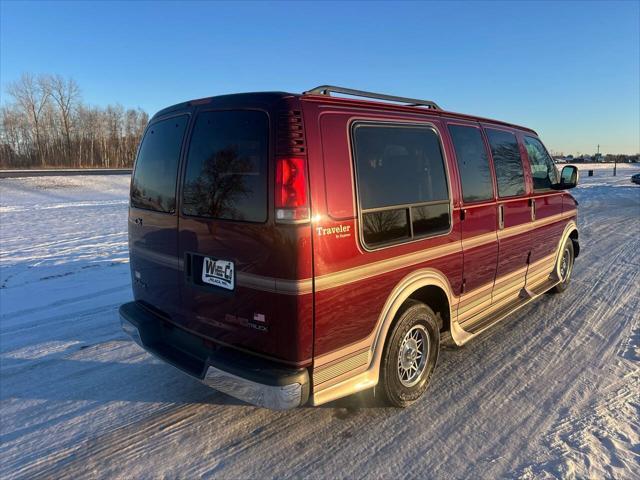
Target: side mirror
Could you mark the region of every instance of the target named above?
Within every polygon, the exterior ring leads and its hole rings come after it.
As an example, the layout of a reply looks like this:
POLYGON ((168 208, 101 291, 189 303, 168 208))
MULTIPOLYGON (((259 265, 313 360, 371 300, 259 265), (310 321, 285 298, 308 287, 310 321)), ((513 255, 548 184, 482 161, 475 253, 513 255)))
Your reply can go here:
POLYGON ((553 185, 553 189, 561 190, 570 189, 576 187, 578 183, 579 175, 578 168, 572 165, 568 165, 563 167, 560 176, 560 183, 553 185))

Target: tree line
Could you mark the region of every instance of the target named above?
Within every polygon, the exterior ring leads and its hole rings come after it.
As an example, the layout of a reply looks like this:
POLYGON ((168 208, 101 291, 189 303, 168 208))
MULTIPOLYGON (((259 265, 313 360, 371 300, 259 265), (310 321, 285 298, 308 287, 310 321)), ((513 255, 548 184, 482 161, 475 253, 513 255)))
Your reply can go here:
POLYGON ((6 92, 10 100, 0 107, 0 168, 119 168, 132 166, 140 140, 149 119, 148 114, 139 108, 127 109, 118 104, 101 107, 87 105, 83 102, 79 85, 71 78, 65 78, 60 75, 35 75, 26 72, 17 80, 7 85, 6 92))

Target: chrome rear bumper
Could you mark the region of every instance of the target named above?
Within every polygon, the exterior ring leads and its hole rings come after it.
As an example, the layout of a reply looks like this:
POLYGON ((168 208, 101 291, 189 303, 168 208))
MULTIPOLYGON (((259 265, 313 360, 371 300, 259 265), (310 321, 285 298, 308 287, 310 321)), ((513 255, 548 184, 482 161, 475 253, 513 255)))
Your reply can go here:
POLYGON ((302 402, 302 385, 298 383, 276 386, 261 384, 232 374, 212 366, 209 366, 203 380, 204 383, 215 389, 251 404, 272 409, 279 410, 291 409, 300 406, 302 402))
POLYGON ((148 352, 217 390, 251 404, 276 410, 290 409, 305 404, 309 396, 309 378, 307 369, 291 369, 261 358, 228 349, 210 349, 205 346, 200 337, 175 327, 169 328, 164 327, 165 322, 147 309, 135 302, 120 306, 120 319, 123 330, 139 345, 148 352))

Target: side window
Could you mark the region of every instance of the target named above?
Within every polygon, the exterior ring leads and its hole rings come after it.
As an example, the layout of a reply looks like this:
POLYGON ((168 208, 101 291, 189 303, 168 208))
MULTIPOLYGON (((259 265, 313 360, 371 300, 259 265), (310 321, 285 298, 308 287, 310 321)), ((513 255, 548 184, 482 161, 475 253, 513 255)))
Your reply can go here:
POLYGON ((254 222, 264 222, 267 217, 267 183, 269 122, 266 114, 258 111, 210 111, 199 114, 194 126, 189 148, 183 191, 182 211, 187 215, 254 222))
POLYGON ((553 161, 542 144, 537 138, 525 136, 524 141, 528 156, 533 180, 533 186, 535 190, 539 190, 550 189, 553 184, 558 183, 558 173, 553 161))
POLYGON ((449 129, 454 146, 460 175, 464 202, 469 203, 493 199, 493 185, 487 152, 479 128, 451 125, 449 129))
POLYGON ((521 195, 525 193, 525 186, 524 175, 520 153, 517 140, 515 135, 509 132, 499 130, 487 129, 486 130, 492 152, 498 188, 498 193, 499 197, 507 197, 521 195))
POLYGON ((448 231, 450 224, 450 214, 449 195, 443 157, 439 137, 433 129, 428 127, 358 123, 353 128, 352 133, 359 202, 362 214, 362 231, 364 242, 367 246, 372 247, 405 241, 448 231))
POLYGON ((136 163, 131 190, 131 203, 133 207, 168 213, 174 213, 176 206, 175 191, 181 147, 188 119, 188 115, 182 115, 157 122, 150 125, 145 134, 136 163))

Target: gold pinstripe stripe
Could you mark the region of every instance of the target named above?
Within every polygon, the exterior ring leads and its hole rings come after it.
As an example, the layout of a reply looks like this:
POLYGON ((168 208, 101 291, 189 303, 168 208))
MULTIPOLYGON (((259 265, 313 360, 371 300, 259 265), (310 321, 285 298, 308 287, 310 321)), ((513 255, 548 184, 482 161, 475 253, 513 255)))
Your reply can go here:
POLYGON ((470 249, 497 241, 497 234, 496 230, 489 233, 479 235, 465 239, 463 239, 462 244, 464 249, 470 249))
POLYGON ((574 209, 569 211, 547 217, 533 221, 524 224, 518 225, 501 230, 498 231, 498 239, 506 238, 524 233, 559 221, 576 215, 576 209, 574 209))
MULTIPOLYGON (((454 242, 407 254, 315 277, 315 291, 321 291, 341 286, 389 272, 433 260, 462 251, 463 246, 466 249, 481 246, 496 241, 496 235, 500 238, 506 238, 523 233, 573 216, 577 213, 575 209, 570 211, 548 217, 521 225, 510 227, 502 231, 479 235, 459 242, 454 242)), ((313 290, 313 279, 291 280, 252 274, 238 271, 237 281, 239 286, 265 291, 293 295, 310 294, 313 290)))
POLYGON ((459 241, 448 244, 380 261, 320 276, 316 278, 315 283, 316 291, 320 291, 340 286, 388 272, 404 268, 449 255, 460 252, 461 248, 459 241))

